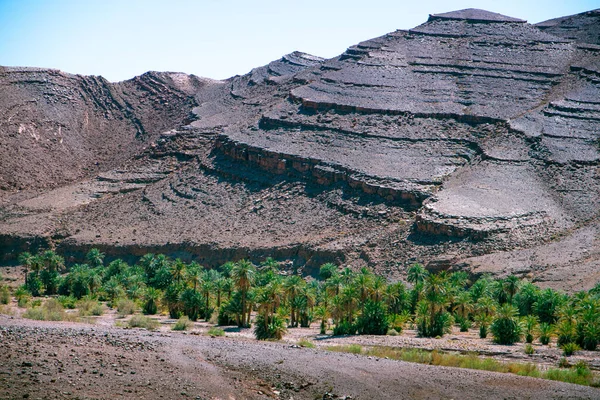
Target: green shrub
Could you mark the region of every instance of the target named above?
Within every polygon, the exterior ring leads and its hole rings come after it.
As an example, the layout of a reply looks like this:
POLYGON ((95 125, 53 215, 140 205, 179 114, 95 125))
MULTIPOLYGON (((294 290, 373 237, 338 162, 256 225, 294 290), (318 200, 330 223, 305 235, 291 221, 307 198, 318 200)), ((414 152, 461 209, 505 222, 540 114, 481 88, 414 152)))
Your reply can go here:
POLYGON ((528 355, 533 355, 535 352, 535 350, 533 346, 529 343, 527 343, 524 348, 524 353, 528 355))
POLYGON ((531 344, 537 335, 538 333, 538 328, 539 322, 537 316, 529 315, 523 318, 523 324, 526 344, 527 343, 531 344))
POLYGON ((35 320, 52 321, 73 320, 75 318, 72 318, 64 312, 64 309, 60 303, 55 299, 50 299, 42 305, 27 310, 23 315, 24 318, 32 319, 35 320))
POLYGON ((408 312, 404 312, 406 313, 399 314, 395 314, 391 316, 390 317, 390 328, 394 330, 399 334, 404 330, 404 327, 408 321, 409 321, 411 316, 408 312))
POLYGON ((178 321, 173 325, 172 330, 179 331, 185 331, 193 327, 193 324, 187 316, 181 316, 178 321))
POLYGON ((66 296, 62 295, 57 298, 57 299, 62 306, 67 309, 75 309, 77 300, 74 297, 70 296, 66 296))
POLYGON ((216 327, 212 327, 208 329, 206 333, 210 336, 225 336, 225 332, 223 329, 216 327))
POLYGON ((569 320, 562 320, 557 324, 556 329, 556 333, 558 338, 557 341, 558 345, 561 347, 566 344, 576 342, 577 336, 576 327, 573 321, 569 320))
POLYGON ((398 331, 397 331, 394 329, 389 329, 387 333, 388 336, 397 336, 399 335, 398 331))
POLYGON ((3 286, 1 287, 0 288, 0 304, 4 304, 5 305, 10 303, 11 298, 9 289, 7 286, 3 286))
POLYGON ((554 331, 554 326, 550 324, 546 323, 541 323, 539 329, 540 335, 539 339, 542 344, 547 346, 550 342, 552 335, 554 331))
POLYGON ((460 318, 457 318, 458 325, 459 323, 460 332, 468 332, 469 328, 471 328, 472 324, 470 320, 467 318, 458 317, 460 318))
POLYGON ((28 275, 26 288, 29 293, 33 296, 40 296, 43 288, 43 284, 37 272, 32 272, 28 275))
POLYGON ((517 312, 516 308, 507 303, 500 307, 496 318, 490 328, 491 331, 494 336, 494 341, 499 344, 510 345, 520 340, 522 331, 520 323, 517 317, 517 312))
POLYGON ((258 340, 262 340, 273 339, 281 340, 283 336, 286 332, 285 322, 283 318, 278 315, 272 315, 266 320, 264 314, 258 314, 255 320, 255 327, 254 332, 255 336, 258 340))
POLYGON ((563 355, 567 357, 572 355, 577 351, 581 349, 578 344, 577 344, 573 342, 569 342, 571 343, 566 343, 561 346, 561 347, 563 351, 563 355))
POLYGON ((80 316, 85 316, 83 317, 92 316, 101 316, 104 310, 102 304, 96 300, 84 298, 77 303, 77 307, 79 311, 80 316))
POLYGON ((134 313, 136 309, 136 303, 129 299, 121 299, 119 300, 118 300, 116 305, 118 313, 120 317, 125 317, 126 315, 130 315, 134 313))
POLYGON ((356 327, 351 323, 347 321, 339 321, 335 326, 333 330, 333 336, 348 335, 352 335, 356 334, 356 327))
POLYGON ((151 287, 147 287, 144 297, 143 313, 149 315, 155 315, 158 311, 158 303, 161 296, 161 292, 157 289, 151 287))
POLYGON ((389 326, 388 316, 384 304, 381 302, 376 302, 368 300, 365 305, 362 313, 356 321, 356 329, 359 335, 384 335, 387 333, 389 326))
POLYGON ((329 346, 325 348, 326 350, 330 351, 347 353, 356 354, 361 354, 363 350, 361 345, 356 344, 352 344, 348 345, 343 345, 329 346))
POLYGON ((228 303, 223 303, 219 309, 217 321, 218 325, 222 326, 237 325, 235 318, 230 312, 230 308, 231 308, 228 303))
POLYGON ((149 330, 153 330, 157 329, 160 323, 152 318, 141 315, 133 315, 128 322, 128 326, 131 328, 143 328, 149 330))

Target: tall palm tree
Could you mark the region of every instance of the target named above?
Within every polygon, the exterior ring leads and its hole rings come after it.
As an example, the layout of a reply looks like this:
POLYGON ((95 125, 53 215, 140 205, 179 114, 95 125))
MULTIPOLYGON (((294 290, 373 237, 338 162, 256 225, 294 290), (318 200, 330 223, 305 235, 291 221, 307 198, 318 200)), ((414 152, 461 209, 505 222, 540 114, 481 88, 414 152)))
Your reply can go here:
POLYGON ((18 260, 23 267, 24 267, 25 281, 25 285, 27 285, 28 281, 28 277, 29 269, 31 269, 36 260, 35 261, 35 256, 28 252, 24 252, 19 255, 18 260))
POLYGON ((186 279, 187 283, 193 287, 194 291, 197 291, 198 287, 203 283, 204 272, 202 266, 195 262, 191 262, 188 266, 186 270, 186 279))
POLYGON ((297 310, 297 303, 296 298, 300 295, 302 290, 306 283, 299 275, 293 275, 288 277, 285 281, 283 285, 286 295, 289 304, 291 309, 290 320, 290 327, 297 327, 298 322, 296 318, 297 310))
POLYGON ((240 260, 232 266, 230 273, 231 277, 235 286, 241 293, 242 302, 241 326, 248 326, 249 322, 249 312, 247 312, 247 298, 248 292, 252 285, 256 272, 256 268, 250 261, 244 260, 240 260))
POLYGON ((514 296, 517 292, 519 287, 520 282, 518 277, 514 275, 509 275, 503 282, 503 288, 506 293, 507 298, 507 302, 511 304, 514 296))
POLYGON ((172 263, 170 271, 171 273, 172 278, 175 283, 179 285, 184 278, 185 276, 186 270, 186 266, 184 262, 180 259, 178 258, 172 263))

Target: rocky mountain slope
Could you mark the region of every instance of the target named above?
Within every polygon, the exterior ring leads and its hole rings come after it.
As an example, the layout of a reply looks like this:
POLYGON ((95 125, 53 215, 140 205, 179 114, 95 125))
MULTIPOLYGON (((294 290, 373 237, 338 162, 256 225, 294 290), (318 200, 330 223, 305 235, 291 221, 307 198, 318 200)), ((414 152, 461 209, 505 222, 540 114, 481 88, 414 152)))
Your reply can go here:
POLYGON ((401 30, 357 44, 338 57, 327 60, 297 52, 240 76, 217 82, 174 73, 150 73, 115 85, 100 78, 75 76, 47 70, 2 69, 0 76, 1 148, 0 247, 7 263, 28 246, 53 245, 74 262, 91 246, 98 246, 112 256, 135 257, 151 250, 212 265, 248 256, 257 262, 269 255, 311 271, 327 260, 355 267, 368 266, 390 277, 402 277, 408 265, 421 260, 431 269, 464 268, 476 273, 521 274, 547 285, 573 290, 591 286, 600 279, 600 247, 597 242, 599 201, 600 47, 596 39, 600 16, 597 10, 533 26, 519 19, 474 9, 431 15, 426 23, 407 31, 401 30))

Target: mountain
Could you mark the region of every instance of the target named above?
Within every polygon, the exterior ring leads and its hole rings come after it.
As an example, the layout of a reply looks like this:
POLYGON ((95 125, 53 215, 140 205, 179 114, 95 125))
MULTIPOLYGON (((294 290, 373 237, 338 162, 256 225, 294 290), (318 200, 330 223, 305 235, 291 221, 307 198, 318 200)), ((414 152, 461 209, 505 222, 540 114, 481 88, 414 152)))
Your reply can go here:
POLYGON ((269 255, 313 273, 328 260, 357 268, 367 266, 389 277, 404 277, 407 266, 421 261, 430 269, 465 269, 475 274, 524 275, 543 285, 573 290, 590 288, 600 279, 600 247, 597 242, 599 201, 600 47, 573 33, 576 29, 595 30, 586 13, 579 23, 552 21, 534 26, 523 20, 481 10, 470 9, 431 15, 426 23, 407 31, 401 30, 351 46, 340 56, 326 60, 297 51, 245 75, 218 81, 171 73, 149 73, 129 81, 112 84, 99 77, 79 77, 48 70, 2 69, 0 110, 9 122, 0 126, 3 180, 0 201, 0 247, 7 263, 25 248, 52 245, 74 263, 93 245, 113 257, 135 258, 147 252, 160 252, 213 266, 245 257, 259 262, 269 255), (581 27, 565 33, 564 25, 581 27))

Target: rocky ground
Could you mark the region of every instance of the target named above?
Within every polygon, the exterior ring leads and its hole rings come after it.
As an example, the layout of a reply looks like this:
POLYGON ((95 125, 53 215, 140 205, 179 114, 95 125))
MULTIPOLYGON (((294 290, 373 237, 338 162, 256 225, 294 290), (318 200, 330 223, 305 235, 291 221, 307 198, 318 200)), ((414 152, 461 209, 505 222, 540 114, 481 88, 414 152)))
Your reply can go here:
POLYGON ((0 315, 0 398, 63 399, 154 398, 231 399, 437 399, 470 398, 593 399, 599 396, 598 389, 505 374, 415 364, 300 347, 283 342, 260 342, 250 339, 193 335, 158 331, 132 330, 63 322, 38 322, 0 315))

